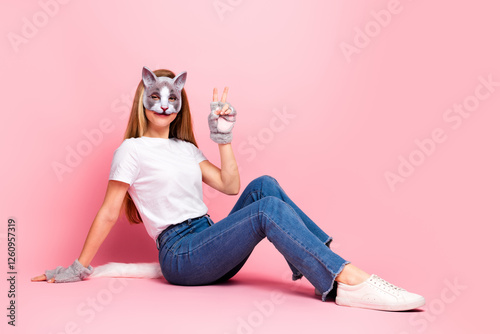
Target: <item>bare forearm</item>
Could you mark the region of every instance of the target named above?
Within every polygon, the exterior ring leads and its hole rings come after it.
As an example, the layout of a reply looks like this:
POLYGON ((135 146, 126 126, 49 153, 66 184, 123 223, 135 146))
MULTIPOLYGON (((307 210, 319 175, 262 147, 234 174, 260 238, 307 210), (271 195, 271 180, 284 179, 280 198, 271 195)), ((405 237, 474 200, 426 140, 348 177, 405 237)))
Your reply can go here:
POLYGON ((232 148, 231 143, 227 144, 218 144, 220 153, 221 163, 221 178, 225 189, 227 193, 232 194, 238 194, 240 187, 240 182, 238 168, 237 164, 232 148))
POLYGON ((83 266, 88 267, 103 242, 106 238, 110 231, 114 225, 115 221, 108 219, 104 218, 102 214, 99 211, 91 226, 83 247, 82 251, 78 259, 78 260, 83 266))

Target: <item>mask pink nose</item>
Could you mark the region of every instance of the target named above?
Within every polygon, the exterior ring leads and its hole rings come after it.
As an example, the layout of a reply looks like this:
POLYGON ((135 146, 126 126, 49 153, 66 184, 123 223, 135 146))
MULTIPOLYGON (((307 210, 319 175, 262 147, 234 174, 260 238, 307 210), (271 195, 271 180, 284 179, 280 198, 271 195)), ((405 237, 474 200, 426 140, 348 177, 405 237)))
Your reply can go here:
POLYGON ((161 108, 164 112, 165 111, 168 109, 168 106, 166 107, 161 106, 161 108))

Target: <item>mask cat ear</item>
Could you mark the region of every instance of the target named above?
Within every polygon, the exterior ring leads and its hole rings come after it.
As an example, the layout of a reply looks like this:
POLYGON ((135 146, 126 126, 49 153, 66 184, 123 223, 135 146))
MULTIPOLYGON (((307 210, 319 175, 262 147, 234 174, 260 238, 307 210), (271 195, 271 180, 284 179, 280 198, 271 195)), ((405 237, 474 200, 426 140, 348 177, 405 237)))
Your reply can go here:
POLYGON ((156 76, 150 69, 145 66, 144 65, 142 72, 142 78, 144 86, 148 87, 152 85, 156 82, 157 77, 156 76))
POLYGON ((181 91, 183 88, 184 87, 187 75, 187 71, 183 71, 174 78, 173 81, 174 87, 179 91, 181 91))

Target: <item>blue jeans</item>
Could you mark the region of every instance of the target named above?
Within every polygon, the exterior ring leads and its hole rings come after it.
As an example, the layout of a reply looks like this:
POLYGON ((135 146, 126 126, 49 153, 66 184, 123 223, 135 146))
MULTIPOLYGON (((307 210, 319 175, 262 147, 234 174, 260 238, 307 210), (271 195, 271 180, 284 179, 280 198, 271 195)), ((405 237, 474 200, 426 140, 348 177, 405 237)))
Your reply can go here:
POLYGON ((228 280, 240 270, 257 244, 266 237, 284 257, 291 269, 293 281, 304 276, 321 292, 323 302, 334 286, 335 278, 350 261, 345 260, 330 249, 329 245, 332 239, 323 231, 300 209, 293 202, 281 187, 275 178, 265 175, 252 180, 242 193, 228 216, 215 224, 208 214, 170 226, 159 235, 157 242, 159 253, 159 261, 163 275, 169 283, 179 285, 199 285, 214 284, 228 280))

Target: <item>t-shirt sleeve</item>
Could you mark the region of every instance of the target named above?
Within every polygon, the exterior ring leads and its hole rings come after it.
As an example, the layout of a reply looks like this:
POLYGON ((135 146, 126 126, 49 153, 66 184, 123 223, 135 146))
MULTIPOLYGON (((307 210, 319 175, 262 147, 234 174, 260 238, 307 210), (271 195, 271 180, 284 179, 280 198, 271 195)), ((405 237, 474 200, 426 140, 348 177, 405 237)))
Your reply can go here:
POLYGON ((124 140, 120 146, 114 151, 110 172, 109 176, 109 180, 115 180, 127 183, 131 185, 137 178, 139 171, 139 166, 137 156, 137 152, 134 143, 130 140, 124 140))
POLYGON ((194 157, 196 162, 199 163, 204 160, 208 160, 200 149, 193 144, 191 144, 193 152, 194 157))

